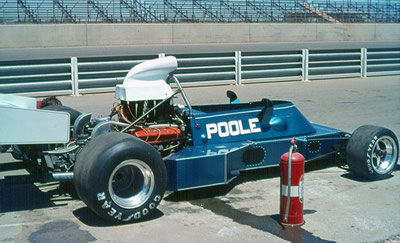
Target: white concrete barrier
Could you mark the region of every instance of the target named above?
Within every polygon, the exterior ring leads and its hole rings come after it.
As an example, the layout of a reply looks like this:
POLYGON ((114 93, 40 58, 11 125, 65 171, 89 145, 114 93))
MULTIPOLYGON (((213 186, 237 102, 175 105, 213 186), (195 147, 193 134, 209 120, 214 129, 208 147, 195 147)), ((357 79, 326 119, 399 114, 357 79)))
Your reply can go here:
POLYGON ((70 24, 0 25, 0 48, 20 48, 53 47, 100 46, 133 45, 162 44, 194 44, 217 43, 252 43, 275 42, 297 42, 320 41, 400 41, 400 24, 290 24, 234 23, 197 23, 195 24, 70 24))

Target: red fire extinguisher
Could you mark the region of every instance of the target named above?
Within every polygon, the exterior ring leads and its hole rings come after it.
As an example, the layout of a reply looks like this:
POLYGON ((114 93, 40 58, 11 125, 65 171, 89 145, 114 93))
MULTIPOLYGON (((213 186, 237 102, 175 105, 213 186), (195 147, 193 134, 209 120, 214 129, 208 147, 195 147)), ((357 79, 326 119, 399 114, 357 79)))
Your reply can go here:
POLYGON ((282 155, 280 159, 281 178, 280 189, 280 220, 281 224, 291 226, 295 226, 302 225, 304 222, 303 218, 304 184, 304 157, 300 153, 296 152, 295 137, 291 141, 291 145, 289 151, 282 155))

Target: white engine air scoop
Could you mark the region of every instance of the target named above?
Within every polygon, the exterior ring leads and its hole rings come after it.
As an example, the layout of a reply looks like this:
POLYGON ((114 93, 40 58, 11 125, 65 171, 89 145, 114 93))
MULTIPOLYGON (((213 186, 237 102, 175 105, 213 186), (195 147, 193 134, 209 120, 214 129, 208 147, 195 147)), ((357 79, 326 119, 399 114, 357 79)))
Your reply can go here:
POLYGON ((133 67, 126 76, 122 85, 116 85, 115 98, 119 100, 128 101, 162 100, 173 95, 173 92, 171 88, 165 81, 171 72, 175 71, 177 67, 177 61, 175 57, 169 56, 144 62, 133 67))

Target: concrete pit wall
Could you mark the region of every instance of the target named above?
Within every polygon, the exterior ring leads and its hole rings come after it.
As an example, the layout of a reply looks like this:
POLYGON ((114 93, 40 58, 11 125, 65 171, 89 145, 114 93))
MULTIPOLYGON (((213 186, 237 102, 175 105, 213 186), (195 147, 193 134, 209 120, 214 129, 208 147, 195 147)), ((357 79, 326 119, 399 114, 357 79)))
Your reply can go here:
POLYGON ((218 43, 254 43, 277 42, 303 42, 326 41, 400 41, 400 24, 283 24, 239 23, 215 24, 209 24, 56 24, 24 25, 0 25, 0 48, 19 48, 97 46, 141 45, 154 44, 195 44, 218 43))

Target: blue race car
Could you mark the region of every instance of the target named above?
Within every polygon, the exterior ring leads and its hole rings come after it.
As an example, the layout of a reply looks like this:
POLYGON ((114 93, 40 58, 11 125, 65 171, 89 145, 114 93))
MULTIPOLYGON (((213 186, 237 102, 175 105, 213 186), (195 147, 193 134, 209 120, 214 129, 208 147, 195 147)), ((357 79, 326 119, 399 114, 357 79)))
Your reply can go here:
POLYGON ((290 101, 264 99, 242 104, 233 92, 227 91, 230 102, 226 104, 192 106, 179 81, 173 74, 177 67, 177 60, 172 56, 141 63, 130 70, 122 84, 116 87, 115 96, 120 102, 114 106, 111 114, 91 119, 91 113, 84 113, 76 117, 76 111, 67 107, 35 109, 36 101, 32 98, 9 95, 0 95, 0 111, 3 118, 0 122, 0 144, 5 148, 12 146, 9 150, 16 158, 28 161, 31 174, 40 180, 73 181, 77 193, 90 209, 103 218, 118 223, 138 221, 151 214, 161 201, 166 191, 178 191, 229 183, 243 171, 279 165, 280 155, 288 151, 293 137, 298 141, 298 151, 304 155, 306 161, 341 156, 346 159, 351 172, 358 176, 373 180, 386 178, 393 172, 398 160, 398 141, 393 132, 385 128, 373 126, 361 126, 353 134, 321 125, 310 123, 290 101), (173 98, 180 93, 186 105, 173 104, 173 98))

